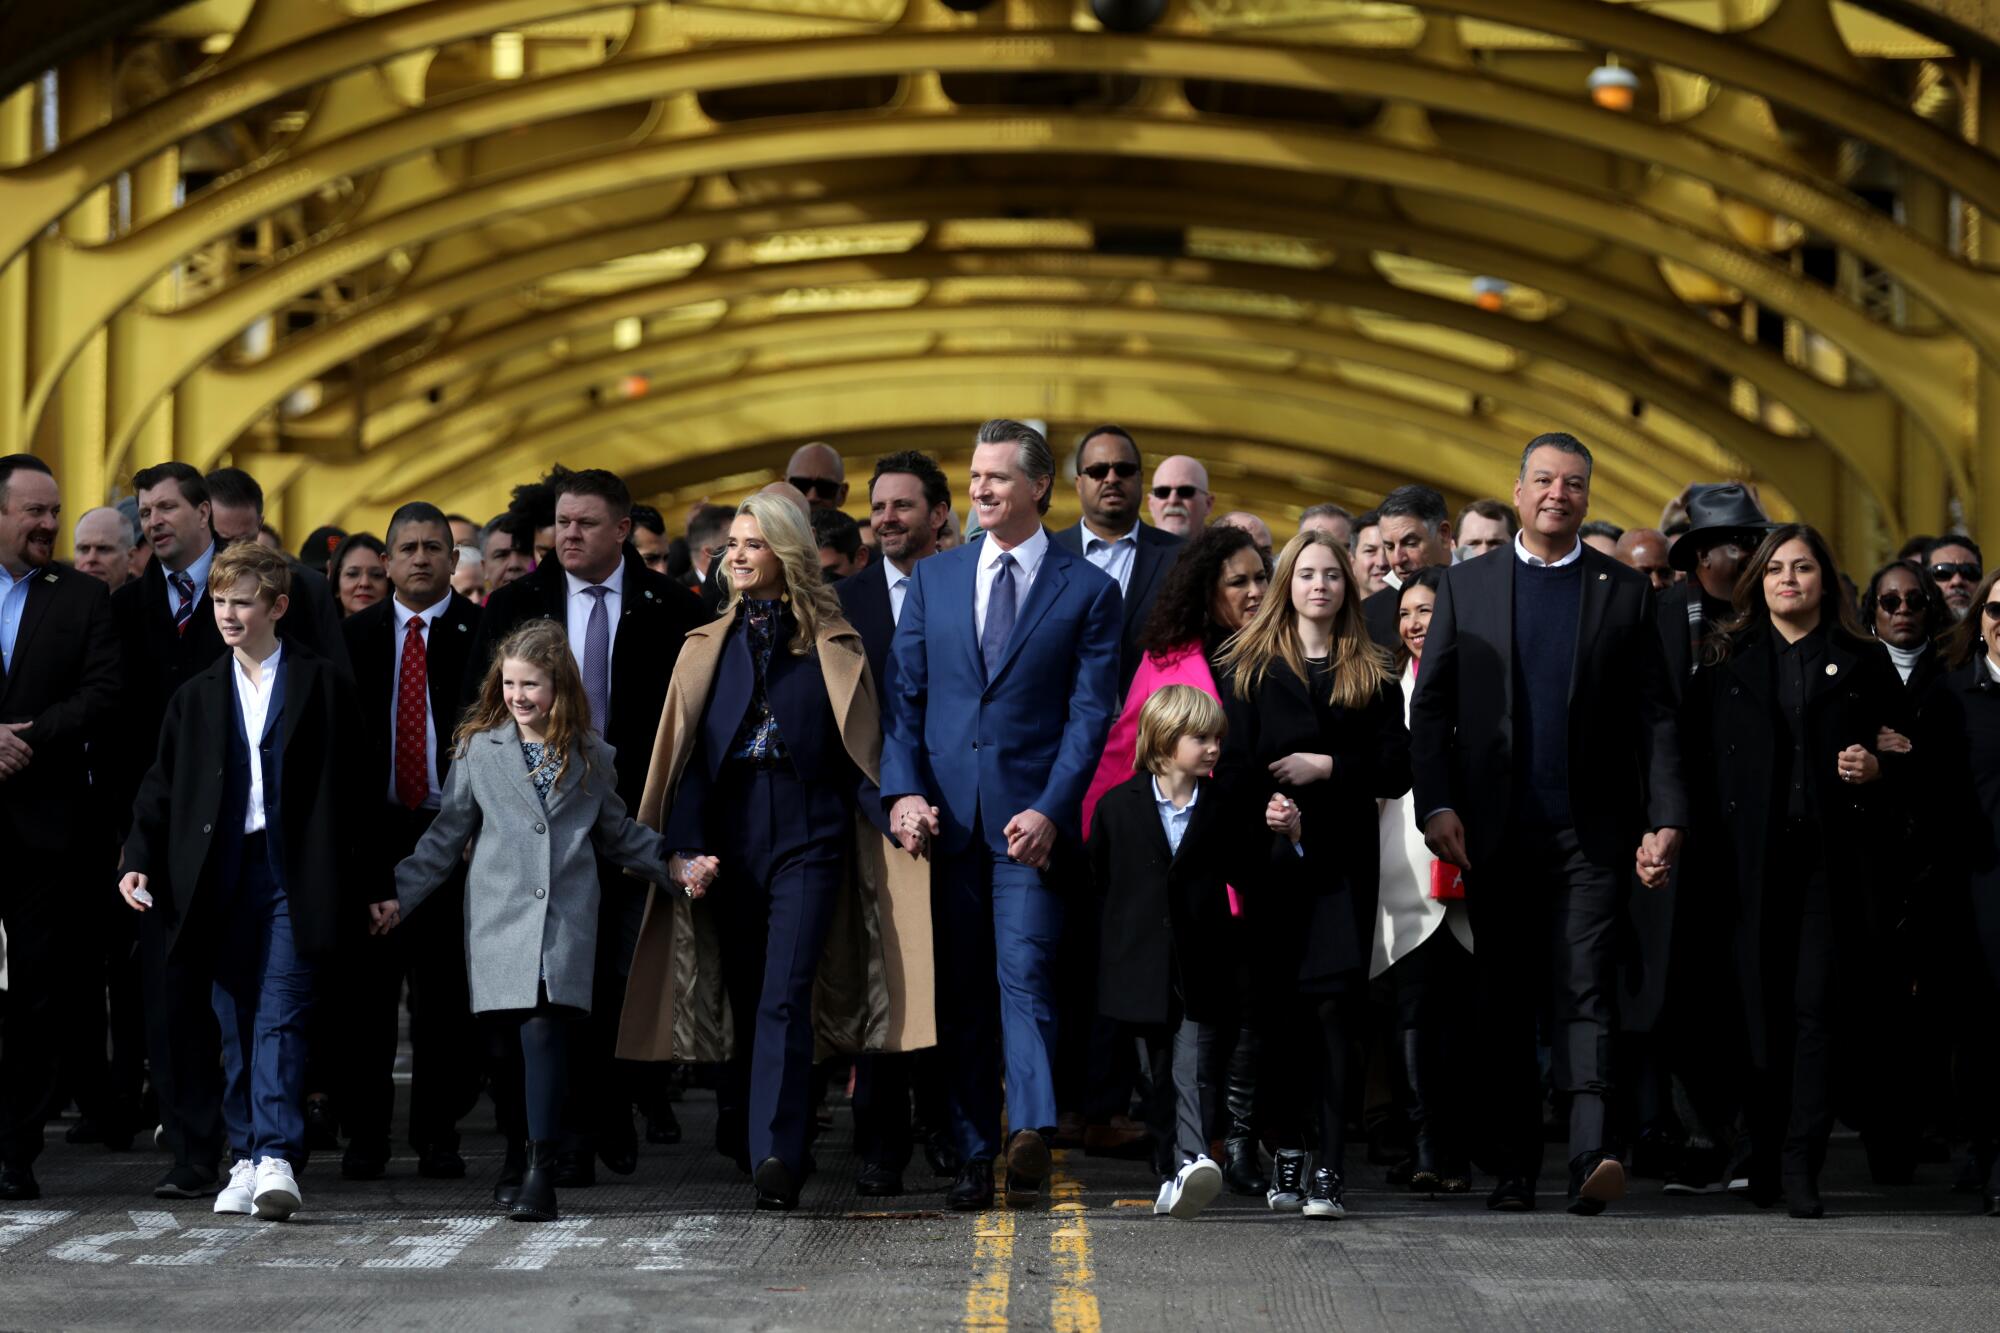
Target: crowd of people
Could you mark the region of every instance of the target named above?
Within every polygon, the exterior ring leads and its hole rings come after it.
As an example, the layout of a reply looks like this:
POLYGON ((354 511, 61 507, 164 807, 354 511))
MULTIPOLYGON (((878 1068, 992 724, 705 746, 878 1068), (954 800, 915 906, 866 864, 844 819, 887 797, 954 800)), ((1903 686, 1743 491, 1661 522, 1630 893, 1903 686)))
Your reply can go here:
POLYGON ((918 1158, 958 1211, 1034 1204, 1061 1147, 1151 1161, 1160 1215, 1191 1219, 1227 1190, 1309 1218, 1339 1218, 1363 1159, 1392 1185, 1449 1196, 1490 1177, 1490 1209, 1533 1210, 1547 1141, 1561 1142, 1569 1212, 1599 1214, 1637 1177, 1821 1217, 1820 1176, 1836 1120, 1858 1129, 1874 1179, 1892 1186, 1959 1151, 1956 1184, 2000 1217, 2000 1088, 1984 1043, 2000 1007, 2000 584, 1966 533, 1924 536, 1857 586, 1812 526, 1772 522, 1741 483, 1693 484, 1651 530, 1590 521, 1591 452, 1560 431, 1527 442, 1512 495, 1450 511, 1432 487, 1401 485, 1365 514, 1315 503, 1282 546, 1258 514, 1219 513, 1198 459, 1147 460, 1129 431, 1095 428, 1064 467, 1036 427, 1000 418, 981 425, 960 487, 917 451, 876 459, 856 522, 843 458, 817 442, 740 505, 695 504, 674 533, 611 472, 557 468, 484 525, 413 499, 377 535, 320 528, 288 555, 249 473, 166 462, 140 469, 127 503, 81 514, 63 564, 59 482, 34 456, 0 457, 0 820, 12 852, 0 894, 8 970, 0 1054, 0 1200, 35 1200, 47 1124, 74 1104, 68 1142, 123 1151, 148 1138, 172 1157, 153 1193, 274 1220, 293 1216, 312 1152, 358 1181, 390 1170, 403 1009, 413 1059, 405 1134, 422 1177, 465 1177, 459 1125, 488 1094, 507 1145, 493 1197, 517 1221, 555 1220, 558 1194, 638 1169, 638 1141, 677 1143, 680 1089, 713 1087, 716 1143, 766 1210, 796 1207, 832 1087, 849 1087, 859 1194, 899 1196, 918 1158), (1050 530, 1051 494, 1072 474, 1081 521, 1050 530))

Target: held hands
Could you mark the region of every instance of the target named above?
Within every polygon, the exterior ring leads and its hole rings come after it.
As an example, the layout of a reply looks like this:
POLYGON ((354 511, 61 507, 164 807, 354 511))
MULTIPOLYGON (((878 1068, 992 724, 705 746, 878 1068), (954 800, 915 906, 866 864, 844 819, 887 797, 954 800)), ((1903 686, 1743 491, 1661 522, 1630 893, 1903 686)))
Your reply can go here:
POLYGON ((1299 752, 1288 755, 1268 765, 1268 771, 1281 784, 1296 787, 1330 779, 1333 771, 1333 758, 1328 755, 1299 752))
POLYGON ((912 855, 922 857, 927 855, 929 842, 940 830, 939 811, 919 795, 906 795, 897 800, 890 810, 890 828, 900 845, 912 855))
POLYGON ((369 934, 374 935, 384 935, 401 923, 399 900, 391 899, 371 904, 369 908, 370 918, 369 934))
POLYGON ((1265 813, 1267 828, 1286 837, 1296 846, 1302 841, 1302 823, 1300 811, 1295 802, 1281 794, 1273 794, 1268 801, 1265 813))
POLYGON ((32 749, 21 737, 21 733, 31 729, 33 722, 0 724, 0 780, 8 779, 25 770, 32 760, 32 749))
POLYGON ((1425 843, 1435 857, 1466 871, 1471 869, 1466 849, 1465 828, 1456 813, 1449 810, 1442 810, 1431 816, 1424 826, 1425 843))
POLYGON ((1008 855, 1013 860, 1039 870, 1046 869, 1055 843, 1056 829, 1052 822, 1037 811, 1029 809, 1015 816, 1007 825, 1004 832, 1008 842, 1008 855))
POLYGON ((703 898, 719 874, 719 859, 711 855, 698 855, 688 859, 676 853, 670 860, 668 867, 670 878, 682 887, 684 894, 691 899, 703 898))
POLYGON ((1888 753, 1907 754, 1913 752, 1913 746, 1910 740, 1891 728, 1883 727, 1878 732, 1875 748, 1879 751, 1888 753))
POLYGON ((1656 889, 1665 886, 1679 854, 1683 837, 1682 830, 1675 828, 1664 828, 1644 834, 1636 855, 1636 875, 1645 887, 1656 889))
POLYGON ((144 912, 150 909, 154 900, 148 889, 148 875, 135 871, 126 873, 119 881, 118 889, 125 902, 135 911, 144 912))
POLYGON ((1839 776, 1842 782, 1859 785, 1875 781, 1881 777, 1880 763, 1875 755, 1859 744, 1846 747, 1837 758, 1839 776))

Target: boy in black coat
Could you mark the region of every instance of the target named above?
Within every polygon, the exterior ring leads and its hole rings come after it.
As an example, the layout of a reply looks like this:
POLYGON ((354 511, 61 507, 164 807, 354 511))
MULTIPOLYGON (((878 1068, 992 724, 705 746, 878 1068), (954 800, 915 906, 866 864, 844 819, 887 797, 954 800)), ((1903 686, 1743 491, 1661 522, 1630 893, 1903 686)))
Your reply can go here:
MULTIPOLYGON (((168 705, 156 761, 140 787, 119 891, 135 910, 160 912, 170 964, 212 975, 214 1009, 223 1034, 223 1114, 234 1164, 214 1209, 282 1221, 301 1203, 294 1168, 303 1159, 306 1024, 319 962, 334 949, 343 913, 363 911, 366 884, 354 857, 365 779, 355 759, 356 705, 345 674, 297 643, 280 646, 275 626, 287 609, 291 572, 282 554, 243 542, 217 554, 208 578, 216 623, 229 654, 180 688, 168 705)), ((200 1079, 216 1055, 175 1044, 171 1080, 200 1079)))

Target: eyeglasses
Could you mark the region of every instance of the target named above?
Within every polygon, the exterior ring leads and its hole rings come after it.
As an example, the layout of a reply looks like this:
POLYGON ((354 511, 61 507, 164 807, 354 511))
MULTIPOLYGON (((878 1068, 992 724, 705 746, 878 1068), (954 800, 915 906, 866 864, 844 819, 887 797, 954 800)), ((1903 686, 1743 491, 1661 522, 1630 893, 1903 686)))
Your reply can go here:
POLYGON ((1877 603, 1880 608, 1892 615, 1897 614, 1906 606, 1913 612, 1921 612, 1930 606, 1928 595, 1920 591, 1904 595, 1892 591, 1880 594, 1877 599, 1877 603))
POLYGON ((802 493, 810 496, 816 494, 821 498, 830 500, 837 499, 842 483, 837 480, 796 476, 787 477, 787 482, 802 493))
POLYGON ((1180 485, 1178 486, 1154 486, 1151 491, 1153 497, 1160 500, 1175 498, 1185 501, 1190 500, 1201 493, 1201 488, 1193 485, 1180 485))
POLYGON ((1136 475, 1140 467, 1134 461, 1096 463, 1080 469, 1081 473, 1093 480, 1101 482, 1114 473, 1121 478, 1128 479, 1136 475))
POLYGON ((1983 576, 1980 564, 1967 562, 1957 563, 1947 562, 1930 565, 1930 572, 1933 578, 1940 583, 1946 582, 1955 577, 1960 577, 1969 582, 1976 582, 1983 576))

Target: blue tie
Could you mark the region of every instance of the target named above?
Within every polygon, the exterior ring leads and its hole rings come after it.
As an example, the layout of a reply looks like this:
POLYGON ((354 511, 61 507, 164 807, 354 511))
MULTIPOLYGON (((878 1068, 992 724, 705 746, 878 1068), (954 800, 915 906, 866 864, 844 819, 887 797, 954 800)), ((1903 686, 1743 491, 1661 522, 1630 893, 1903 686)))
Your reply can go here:
POLYGON ((587 586, 583 591, 593 599, 586 625, 582 673, 586 696, 591 706, 593 728, 602 735, 608 722, 610 674, 609 670, 610 642, 607 608, 605 602, 609 589, 603 584, 587 586))
POLYGON ((989 680, 996 675, 1003 659, 1016 621, 1016 589, 1012 574, 1015 563, 1011 553, 1002 553, 996 563, 994 580, 991 588, 981 647, 986 673, 989 680))

